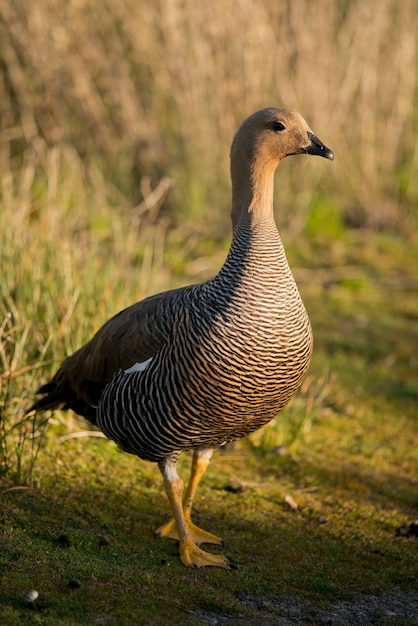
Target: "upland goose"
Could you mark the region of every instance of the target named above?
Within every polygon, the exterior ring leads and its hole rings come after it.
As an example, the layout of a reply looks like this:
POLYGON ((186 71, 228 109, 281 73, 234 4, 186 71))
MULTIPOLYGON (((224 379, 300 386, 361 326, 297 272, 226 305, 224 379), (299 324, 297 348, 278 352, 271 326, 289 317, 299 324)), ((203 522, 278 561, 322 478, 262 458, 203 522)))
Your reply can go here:
POLYGON ((51 381, 37 391, 43 395, 29 410, 69 408, 96 424, 125 451, 159 464, 173 517, 156 531, 157 536, 179 540, 181 561, 189 567, 216 566, 230 569, 234 566, 229 558, 204 551, 198 546, 203 543, 221 544, 220 538, 197 527, 191 520, 191 509, 197 486, 215 448, 254 431, 267 423, 283 409, 298 389, 309 365, 312 349, 311 326, 286 258, 273 216, 273 177, 279 161, 286 156, 300 154, 318 155, 333 160, 334 154, 314 134, 299 113, 288 109, 269 108, 256 112, 244 121, 234 137, 231 149, 232 206, 233 239, 227 258, 219 273, 211 280, 158 294, 130 306, 109 320, 87 344, 65 360, 51 381), (183 450, 193 450, 193 457, 190 481, 183 496, 183 482, 175 468, 183 450))

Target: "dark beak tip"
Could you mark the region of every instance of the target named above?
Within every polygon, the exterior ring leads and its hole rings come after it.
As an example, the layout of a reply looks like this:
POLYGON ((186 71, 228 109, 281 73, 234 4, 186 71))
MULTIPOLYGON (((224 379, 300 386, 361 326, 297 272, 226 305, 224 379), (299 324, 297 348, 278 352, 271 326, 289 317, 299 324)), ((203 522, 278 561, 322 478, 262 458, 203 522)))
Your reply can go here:
POLYGON ((323 144, 318 138, 317 136, 310 132, 308 132, 308 136, 311 142, 309 146, 304 150, 309 154, 321 156, 330 160, 334 160, 334 152, 323 144))

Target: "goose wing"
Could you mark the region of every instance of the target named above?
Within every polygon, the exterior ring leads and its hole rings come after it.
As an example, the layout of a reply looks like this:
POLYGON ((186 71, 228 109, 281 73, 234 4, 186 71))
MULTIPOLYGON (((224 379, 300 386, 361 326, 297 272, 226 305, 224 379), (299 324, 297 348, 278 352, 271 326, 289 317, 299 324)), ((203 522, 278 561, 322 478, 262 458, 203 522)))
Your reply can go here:
POLYGON ((142 363, 152 358, 167 341, 175 322, 177 310, 184 305, 185 294, 192 286, 188 286, 154 295, 134 304, 118 313, 104 324, 96 333, 92 339, 65 360, 52 379, 38 389, 37 394, 43 396, 30 407, 29 411, 61 408, 66 409, 70 408, 96 424, 96 408, 103 389, 117 370, 129 368, 138 363, 142 363))

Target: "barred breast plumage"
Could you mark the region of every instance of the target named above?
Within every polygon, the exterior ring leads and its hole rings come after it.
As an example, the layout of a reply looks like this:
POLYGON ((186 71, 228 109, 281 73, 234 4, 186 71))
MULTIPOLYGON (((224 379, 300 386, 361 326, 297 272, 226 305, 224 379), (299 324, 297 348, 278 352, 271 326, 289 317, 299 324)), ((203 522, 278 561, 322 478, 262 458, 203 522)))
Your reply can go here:
POLYGON ((270 421, 288 402, 299 387, 309 365, 312 349, 312 339, 310 323, 289 267, 274 220, 272 195, 274 172, 281 158, 293 154, 316 154, 333 160, 333 153, 320 142, 297 112, 285 109, 265 109, 254 114, 244 122, 235 136, 231 149, 232 206, 233 238, 229 254, 221 270, 212 280, 156 295, 129 307, 107 322, 86 345, 65 361, 52 380, 38 391, 46 395, 31 408, 38 409, 53 408, 63 404, 94 422, 124 450, 160 464, 174 518, 158 529, 157 535, 179 539, 182 562, 196 567, 212 565, 228 568, 234 567, 228 558, 203 552, 197 545, 204 542, 221 543, 219 538, 196 527, 191 521, 190 512, 197 485, 214 449, 225 442, 244 436, 270 421), (183 484, 176 471, 176 464, 181 451, 194 449, 193 472, 182 503, 183 484))

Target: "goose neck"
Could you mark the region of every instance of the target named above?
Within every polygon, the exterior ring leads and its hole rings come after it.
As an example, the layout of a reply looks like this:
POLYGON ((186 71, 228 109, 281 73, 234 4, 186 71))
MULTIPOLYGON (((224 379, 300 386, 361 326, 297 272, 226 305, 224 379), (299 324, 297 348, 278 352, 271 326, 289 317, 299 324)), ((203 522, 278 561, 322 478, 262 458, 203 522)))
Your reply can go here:
POLYGON ((238 166, 231 165, 232 191, 232 209, 231 213, 234 231, 240 226, 245 225, 254 227, 260 222, 265 223, 270 221, 274 221, 273 210, 274 173, 277 166, 277 160, 261 164, 257 163, 252 164, 254 165, 242 163, 238 166))

